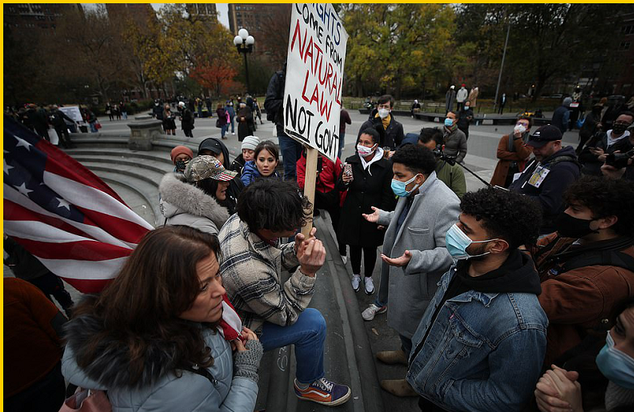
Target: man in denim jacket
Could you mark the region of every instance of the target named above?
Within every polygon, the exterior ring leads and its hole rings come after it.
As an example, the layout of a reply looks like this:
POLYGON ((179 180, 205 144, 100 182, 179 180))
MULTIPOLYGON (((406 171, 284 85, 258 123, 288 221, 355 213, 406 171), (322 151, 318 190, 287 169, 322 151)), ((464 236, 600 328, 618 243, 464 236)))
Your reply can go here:
POLYGON ((457 262, 441 279, 438 290, 426 311, 413 338, 413 349, 409 359, 408 382, 421 397, 419 404, 424 411, 520 411, 529 400, 539 377, 546 347, 546 332, 548 321, 537 299, 541 291, 538 275, 529 256, 517 250, 520 245, 531 244, 536 240, 541 216, 540 208, 533 201, 517 194, 497 189, 483 189, 466 194, 462 199, 460 221, 449 229, 446 236, 446 248, 457 262))

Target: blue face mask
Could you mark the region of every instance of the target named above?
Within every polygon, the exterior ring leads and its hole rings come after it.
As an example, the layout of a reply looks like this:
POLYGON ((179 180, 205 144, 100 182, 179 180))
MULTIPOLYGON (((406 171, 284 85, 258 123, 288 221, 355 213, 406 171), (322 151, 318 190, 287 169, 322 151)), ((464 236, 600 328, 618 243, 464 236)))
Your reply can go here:
POLYGON ((449 127, 453 126, 453 119, 447 118, 444 121, 444 125, 447 127, 449 127))
POLYGON ((412 178, 405 182, 403 182, 393 179, 391 183, 391 187, 395 195, 401 197, 407 197, 412 192, 417 189, 420 185, 417 185, 409 191, 406 190, 406 186, 414 181, 417 175, 412 177, 412 178))
POLYGON ((497 239, 498 238, 479 241, 473 241, 455 224, 446 232, 446 247, 451 256, 456 260, 464 260, 487 255, 492 252, 487 252, 476 255, 471 255, 465 250, 473 243, 486 243, 497 239))
POLYGON ((634 358, 615 348, 615 344, 609 331, 606 337, 606 344, 599 353, 596 358, 597 365, 602 374, 617 385, 627 389, 634 389, 634 358))

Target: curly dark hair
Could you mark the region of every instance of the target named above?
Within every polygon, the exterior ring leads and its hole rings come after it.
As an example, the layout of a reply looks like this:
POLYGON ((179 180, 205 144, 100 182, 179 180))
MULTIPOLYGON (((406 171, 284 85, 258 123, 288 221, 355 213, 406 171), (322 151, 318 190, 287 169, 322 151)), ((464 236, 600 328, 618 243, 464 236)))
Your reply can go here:
POLYGON ((618 220, 611 228, 617 235, 630 236, 634 235, 634 216, 632 212, 634 209, 634 182, 629 181, 624 179, 614 180, 607 179, 603 177, 589 176, 584 176, 570 185, 564 194, 564 199, 567 204, 579 204, 588 208, 592 211, 592 217, 596 219, 603 218, 610 216, 616 216, 618 220))
POLYGON ((479 221, 482 221, 482 225, 491 238, 501 238, 509 243, 510 249, 514 249, 521 245, 532 245, 536 242, 542 218, 542 212, 540 206, 535 201, 528 197, 501 189, 484 188, 474 192, 469 192, 464 195, 461 201, 461 208, 464 213, 474 217, 479 221))
POLYGON ((148 357, 153 356, 151 349, 157 342, 174 348, 173 357, 164 369, 177 373, 193 364, 207 367, 212 365, 214 360, 205 342, 201 327, 197 324, 181 319, 180 314, 191 308, 200 291, 200 283, 197 271, 197 263, 213 254, 217 260, 220 256, 220 247, 217 237, 186 226, 167 226, 149 232, 145 235, 112 282, 98 296, 85 299, 74 309, 73 319, 87 315, 100 319, 104 326, 101 332, 95 334, 79 348, 74 348, 79 366, 85 368, 106 352, 118 352, 120 345, 126 345, 131 356, 127 364, 127 386, 136 387, 147 372, 148 357))
POLYGON ((392 158, 392 162, 404 165, 407 169, 416 174, 421 173, 426 176, 430 174, 435 170, 436 162, 436 158, 430 150, 422 146, 408 144, 397 149, 392 158))
POLYGON ((248 225, 251 232, 256 232, 261 229, 267 229, 273 231, 284 231, 295 230, 305 225, 306 221, 311 215, 306 211, 310 205, 308 199, 301 194, 296 182, 286 181, 275 179, 258 179, 244 189, 238 197, 237 211, 239 218, 248 225))

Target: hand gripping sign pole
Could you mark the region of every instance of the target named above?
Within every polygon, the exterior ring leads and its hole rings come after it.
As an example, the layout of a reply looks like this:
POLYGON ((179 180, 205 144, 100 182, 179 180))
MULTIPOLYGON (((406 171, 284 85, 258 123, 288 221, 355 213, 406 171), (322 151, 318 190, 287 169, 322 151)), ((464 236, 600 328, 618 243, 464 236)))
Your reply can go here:
POLYGON ((346 47, 348 36, 338 15, 330 4, 310 4, 298 3, 293 5, 291 20, 284 99, 284 130, 287 135, 301 143, 306 149, 306 170, 304 194, 311 203, 309 223, 301 230, 306 237, 312 228, 312 216, 318 155, 321 154, 336 162, 339 143, 339 122, 341 109, 343 76, 346 47))

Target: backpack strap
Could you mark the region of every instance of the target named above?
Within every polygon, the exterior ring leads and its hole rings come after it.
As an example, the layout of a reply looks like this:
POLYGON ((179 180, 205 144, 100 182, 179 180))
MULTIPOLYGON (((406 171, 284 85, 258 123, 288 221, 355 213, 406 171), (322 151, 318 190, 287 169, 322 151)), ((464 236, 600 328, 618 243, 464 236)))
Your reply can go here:
POLYGON ((610 250, 604 250, 595 252, 585 253, 575 257, 562 264, 561 273, 583 267, 600 265, 603 266, 611 266, 623 268, 627 270, 634 271, 634 257, 620 251, 610 250))
POLYGON ((183 369, 196 374, 202 376, 208 379, 215 388, 218 384, 218 380, 216 380, 213 376, 207 369, 208 368, 200 367, 196 364, 193 364, 183 369))

